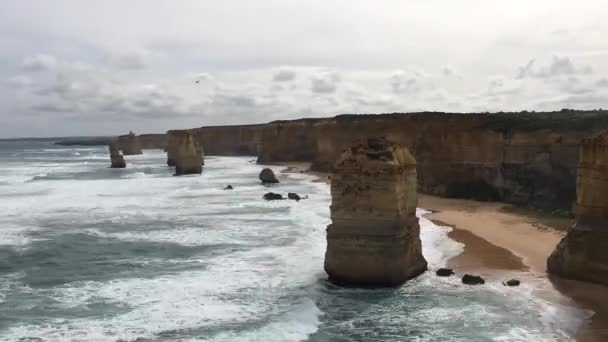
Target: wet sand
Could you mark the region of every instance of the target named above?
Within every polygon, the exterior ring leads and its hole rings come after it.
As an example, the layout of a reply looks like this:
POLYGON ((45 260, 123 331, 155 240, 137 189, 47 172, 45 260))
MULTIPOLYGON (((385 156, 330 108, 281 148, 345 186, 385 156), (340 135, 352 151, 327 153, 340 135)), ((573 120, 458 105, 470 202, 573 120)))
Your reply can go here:
POLYGON ((542 280, 546 281, 546 286, 538 289, 535 293, 543 299, 566 306, 574 306, 592 311, 590 318, 578 330, 576 340, 580 342, 595 342, 608 341, 608 287, 589 283, 569 280, 546 275, 546 260, 565 232, 563 230, 572 219, 556 217, 546 220, 541 216, 527 214, 526 210, 513 210, 508 204, 480 202, 467 200, 441 198, 422 194, 419 197, 419 207, 434 211, 428 217, 439 225, 453 227, 453 231, 449 233, 450 237, 464 244, 464 252, 449 261, 449 267, 453 268, 459 273, 474 273, 482 275, 486 279, 498 281, 511 278, 518 278, 524 282, 542 280))

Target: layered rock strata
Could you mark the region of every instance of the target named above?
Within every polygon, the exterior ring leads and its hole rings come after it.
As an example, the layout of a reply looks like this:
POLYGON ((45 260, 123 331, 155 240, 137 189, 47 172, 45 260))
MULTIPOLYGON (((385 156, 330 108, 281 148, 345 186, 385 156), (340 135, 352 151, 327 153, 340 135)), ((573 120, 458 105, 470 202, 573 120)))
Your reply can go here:
POLYGON ((605 131, 583 141, 581 145, 577 179, 576 223, 572 226, 567 235, 563 238, 547 261, 547 267, 549 272, 568 278, 590 281, 604 284, 608 284, 608 131, 605 131))
POLYGON ((118 138, 124 156, 125 155, 135 155, 142 154, 142 151, 138 136, 131 131, 130 131, 128 135, 122 136, 118 138))
POLYGON ((438 196, 484 200, 496 200, 545 209, 569 211, 576 196, 576 170, 580 141, 597 131, 608 128, 608 111, 573 111, 566 110, 558 112, 536 113, 445 113, 425 112, 421 113, 365 115, 342 115, 331 118, 271 122, 264 127, 259 158, 260 163, 273 163, 289 161, 312 161, 312 171, 330 171, 343 150, 353 145, 357 140, 371 137, 382 136, 408 148, 417 160, 419 181, 419 191, 438 196))
POLYGON ((126 163, 122 154, 118 147, 115 143, 111 143, 110 145, 109 143, 109 148, 111 163, 111 168, 124 168, 126 167, 126 163))
POLYGON ((174 141, 174 151, 175 175, 198 174, 202 173, 203 158, 201 152, 202 150, 195 139, 189 131, 183 130, 185 131, 174 131, 172 134, 174 141))
POLYGON ((327 249, 325 257, 325 269, 331 282, 343 286, 372 287, 384 287, 397 286, 427 270, 427 264, 422 254, 418 218, 416 217, 417 189, 416 163, 407 148, 393 145, 382 139, 369 139, 366 143, 355 146, 345 151, 335 165, 331 183, 332 204, 331 209, 332 222, 327 229, 327 249))

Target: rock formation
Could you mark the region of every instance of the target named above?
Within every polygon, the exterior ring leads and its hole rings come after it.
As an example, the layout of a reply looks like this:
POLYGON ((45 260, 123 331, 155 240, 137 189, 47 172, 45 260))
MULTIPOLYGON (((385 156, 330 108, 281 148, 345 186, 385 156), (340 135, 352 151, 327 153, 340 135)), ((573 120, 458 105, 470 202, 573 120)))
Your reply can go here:
POLYGON ((128 135, 119 137, 119 141, 121 141, 122 150, 124 155, 135 155, 142 154, 142 151, 138 136, 136 136, 131 130, 128 135))
POLYGON ((325 269, 331 282, 345 286, 378 287, 397 286, 427 270, 427 264, 422 254, 419 223, 416 216, 417 192, 416 162, 406 148, 390 144, 384 139, 370 139, 364 143, 346 150, 335 165, 331 185, 332 202, 331 209, 332 222, 327 229, 327 249, 325 257, 325 269))
POLYGON ((276 177, 272 169, 268 168, 266 168, 261 171, 259 175, 259 179, 264 183, 279 183, 279 181, 276 177))
POLYGON ((581 145, 577 179, 576 223, 571 227, 567 235, 563 238, 547 261, 547 267, 549 272, 568 278, 608 284, 608 131, 604 131, 583 141, 581 145))
POLYGON ((204 165, 204 151, 199 139, 198 138, 199 134, 197 130, 171 130, 167 132, 167 143, 165 149, 167 156, 167 166, 176 166, 176 160, 181 137, 186 133, 190 135, 193 139, 194 145, 197 150, 197 154, 200 154, 201 165, 204 165))
POLYGON ((472 285, 481 285, 485 284, 485 280, 480 276, 465 274, 462 278, 461 280, 463 284, 472 285))
POLYGON ((608 128, 608 111, 563 111, 540 113, 449 113, 427 112, 418 113, 369 115, 342 115, 331 118, 278 121, 267 124, 263 129, 259 159, 259 163, 274 163, 290 161, 312 162, 311 170, 329 172, 342 152, 355 144, 357 140, 371 137, 384 136, 394 142, 407 147, 417 160, 419 191, 439 196, 485 200, 494 200, 551 210, 570 210, 576 196, 576 170, 580 141, 594 132, 608 128))
POLYGON ((109 148, 111 163, 111 168, 125 168, 126 164, 123 156, 121 152, 115 143, 111 143, 110 145, 109 143, 109 148))
POLYGON ((436 271, 436 275, 442 277, 448 277, 455 274, 455 272, 450 268, 441 268, 436 271))
POLYGON ((263 198, 268 201, 277 200, 283 200, 284 198, 281 194, 273 193, 274 192, 269 192, 264 195, 263 198))
POLYGON ((181 131, 174 131, 172 134, 174 141, 174 158, 176 170, 174 175, 199 174, 202 172, 202 165, 203 163, 201 153, 201 148, 199 147, 197 142, 189 131, 185 130, 181 131))

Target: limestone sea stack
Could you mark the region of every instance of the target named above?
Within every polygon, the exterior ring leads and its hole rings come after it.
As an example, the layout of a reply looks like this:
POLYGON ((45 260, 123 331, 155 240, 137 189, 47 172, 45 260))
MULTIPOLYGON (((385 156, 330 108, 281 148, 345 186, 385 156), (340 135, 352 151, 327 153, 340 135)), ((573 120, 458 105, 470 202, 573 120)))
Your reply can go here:
POLYGON ((175 175, 198 174, 202 173, 202 159, 201 150, 197 142, 189 131, 185 130, 181 131, 177 131, 173 132, 175 140, 175 166, 176 168, 175 175))
POLYGON ((167 166, 171 166, 169 167, 175 166, 175 162, 177 143, 176 131, 172 130, 167 132, 167 144, 165 150, 167 154, 167 166))
POLYGON ((142 151, 138 136, 136 135, 135 135, 131 130, 127 136, 125 136, 124 142, 122 147, 123 155, 135 155, 142 154, 142 151))
POLYGON ((126 163, 122 154, 116 144, 112 143, 109 146, 110 157, 111 161, 111 168, 124 168, 126 167, 126 163))
POLYGON ((427 263, 422 254, 419 223, 416 216, 417 196, 417 185, 416 162, 407 148, 393 144, 382 138, 369 140, 345 151, 334 166, 334 171, 331 181, 331 193, 332 197, 331 214, 332 223, 327 227, 327 249, 325 257, 325 270, 329 276, 329 281, 340 286, 371 287, 390 287, 400 285, 409 279, 416 277, 427 269, 427 263))
POLYGON ((608 144, 608 131, 604 131, 583 141, 581 145, 577 177, 576 223, 572 226, 567 234, 560 242, 547 261, 547 267, 549 272, 563 277, 600 283, 608 285, 608 144))

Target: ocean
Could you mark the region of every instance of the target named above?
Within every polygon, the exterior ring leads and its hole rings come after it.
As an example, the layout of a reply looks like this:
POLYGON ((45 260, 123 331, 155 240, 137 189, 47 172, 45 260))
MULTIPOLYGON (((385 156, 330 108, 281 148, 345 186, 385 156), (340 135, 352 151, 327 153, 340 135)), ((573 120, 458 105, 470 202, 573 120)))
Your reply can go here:
POLYGON ((327 284, 323 268, 325 229, 329 221, 330 187, 307 174, 281 173, 282 166, 272 166, 282 183, 268 187, 261 185, 257 177, 262 166, 255 164, 255 157, 206 157, 203 175, 173 177, 173 170, 165 165, 165 154, 159 150, 145 150, 143 155, 126 156, 127 169, 110 169, 107 147, 60 148, 47 141, 0 141, 0 341, 345 341, 569 341, 588 314, 576 308, 550 303, 536 295, 537 284, 530 281, 515 289, 494 282, 481 286, 464 286, 457 277, 439 278, 432 271, 463 251, 463 246, 448 237, 449 227, 440 227, 420 217, 423 252, 432 270, 396 289, 344 289, 327 284), (261 196, 268 191, 306 195, 310 198, 300 201, 264 201, 261 196), (232 191, 222 189, 230 183, 232 191))

